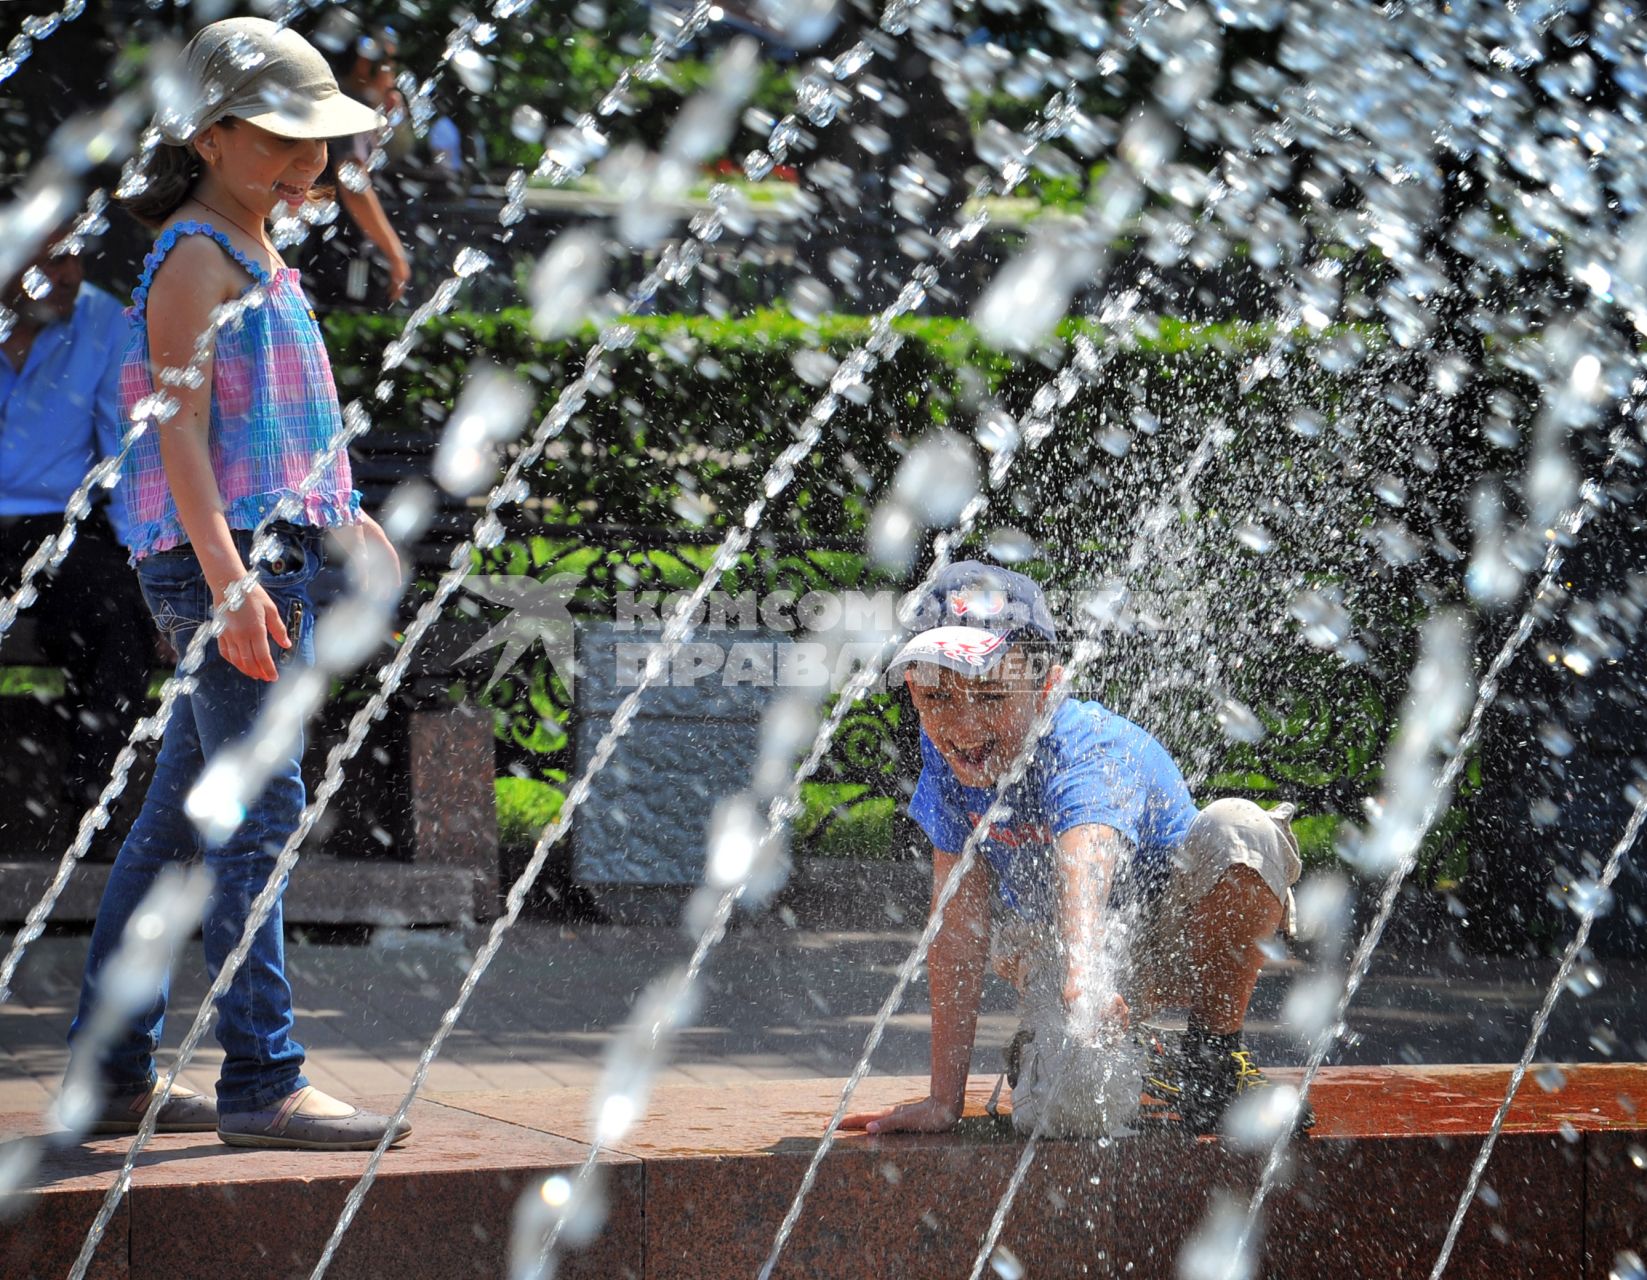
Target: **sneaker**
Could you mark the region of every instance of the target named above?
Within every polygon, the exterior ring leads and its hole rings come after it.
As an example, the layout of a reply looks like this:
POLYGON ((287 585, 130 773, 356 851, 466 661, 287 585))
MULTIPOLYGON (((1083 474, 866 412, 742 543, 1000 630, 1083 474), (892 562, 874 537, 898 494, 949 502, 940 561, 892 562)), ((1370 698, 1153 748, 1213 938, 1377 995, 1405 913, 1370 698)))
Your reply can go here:
POLYGON ((1016 1087, 1019 1082, 1025 1050, 1035 1037, 1034 1031, 1021 1025, 1004 1051, 1004 1075, 1009 1086, 1016 1087))
POLYGON ((1022 1069, 1025 1052, 1034 1039, 1034 1032, 1021 1025, 1004 1051, 1004 1067, 985 1105, 986 1113, 992 1118, 999 1118, 999 1100, 1004 1090, 1017 1088, 1022 1069))
MULTIPOLYGON (((209 1132, 218 1127, 217 1107, 212 1100, 177 1082, 158 1113, 157 1133, 209 1132)), ((137 1134, 158 1085, 157 1081, 134 1096, 108 1099, 98 1118, 89 1126, 92 1134, 137 1134)))
MULTIPOLYGON (((217 1126, 218 1138, 227 1145, 247 1147, 331 1151, 371 1150, 376 1147, 389 1127, 390 1117, 364 1111, 330 1096, 312 1086, 306 1086, 266 1109, 220 1116, 217 1126)), ((402 1121, 390 1145, 397 1145, 411 1134, 411 1124, 402 1121)))
MULTIPOLYGON (((1178 1067, 1176 1106, 1181 1126, 1197 1134, 1218 1133, 1225 1112, 1236 1099, 1253 1090, 1275 1087, 1255 1063, 1250 1052, 1235 1034, 1192 1039, 1186 1034, 1177 1054, 1178 1067)), ((1315 1121, 1313 1110, 1306 1100, 1295 1123, 1295 1133, 1301 1133, 1313 1128, 1315 1121)))
POLYGON ((1138 1120, 1142 1124, 1178 1126, 1181 1122, 1179 1111, 1182 1071, 1180 1059, 1155 1029, 1141 1024, 1135 1032, 1135 1038, 1145 1053, 1145 1067, 1143 1075, 1138 1120))

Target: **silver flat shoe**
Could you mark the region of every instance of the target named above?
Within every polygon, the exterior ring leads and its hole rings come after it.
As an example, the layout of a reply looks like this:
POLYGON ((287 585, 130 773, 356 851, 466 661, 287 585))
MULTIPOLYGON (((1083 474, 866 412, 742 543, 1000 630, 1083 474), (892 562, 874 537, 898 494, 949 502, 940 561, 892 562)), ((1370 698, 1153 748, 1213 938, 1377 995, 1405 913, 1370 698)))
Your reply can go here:
MULTIPOLYGON (((217 1128, 219 1118, 215 1103, 209 1098, 181 1084, 176 1084, 159 1112, 156 1133, 209 1132, 217 1128)), ((136 1134, 159 1082, 131 1098, 110 1099, 90 1128, 92 1134, 136 1134)))
MULTIPOLYGON (((306 1086, 263 1110, 219 1116, 216 1128, 221 1141, 231 1146, 328 1151, 373 1150, 388 1130, 390 1118, 343 1103, 311 1086, 306 1086)), ((390 1145, 404 1141, 411 1133, 411 1124, 402 1121, 390 1145)))

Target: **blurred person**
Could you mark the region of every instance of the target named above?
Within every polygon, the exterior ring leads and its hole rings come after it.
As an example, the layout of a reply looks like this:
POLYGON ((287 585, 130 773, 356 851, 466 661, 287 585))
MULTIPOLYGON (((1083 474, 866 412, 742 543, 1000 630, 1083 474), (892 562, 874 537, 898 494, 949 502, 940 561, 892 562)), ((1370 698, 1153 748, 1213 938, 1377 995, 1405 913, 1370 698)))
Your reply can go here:
MULTIPOLYGON (((10 595, 18 587, 23 566, 45 539, 61 531, 70 499, 93 463, 119 452, 122 428, 118 396, 119 366, 129 326, 118 300, 84 279, 84 265, 74 246, 65 243, 72 223, 56 229, 32 260, 0 292, 0 300, 16 319, 0 347, 0 592, 10 595)), ((125 529, 108 489, 99 487, 63 563, 34 577, 39 596, 22 617, 34 620, 37 643, 50 662, 64 670, 69 752, 62 775, 62 796, 75 813, 94 802, 144 700, 155 655, 152 629, 122 546, 125 529)))
POLYGON ((431 125, 427 139, 432 167, 454 178, 460 175, 464 167, 463 138, 460 127, 450 115, 442 114, 431 125))
MULTIPOLYGON (((411 261, 377 194, 368 165, 378 134, 369 132, 337 140, 324 180, 332 186, 345 216, 306 251, 304 285, 320 309, 351 305, 392 305, 400 301, 411 281, 411 261)), ((393 27, 359 34, 358 19, 335 10, 330 24, 316 34, 316 43, 327 55, 342 92, 380 110, 386 119, 403 121, 392 133, 385 149, 392 160, 404 160, 411 145, 405 100, 395 85, 394 61, 399 42, 393 27)))

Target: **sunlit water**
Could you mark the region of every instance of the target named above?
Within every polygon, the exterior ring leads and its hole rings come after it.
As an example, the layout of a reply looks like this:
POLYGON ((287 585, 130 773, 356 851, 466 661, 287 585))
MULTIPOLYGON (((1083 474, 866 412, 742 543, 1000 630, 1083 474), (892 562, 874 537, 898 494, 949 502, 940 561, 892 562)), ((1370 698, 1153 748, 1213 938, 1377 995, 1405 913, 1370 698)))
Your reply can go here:
MULTIPOLYGON (((894 189, 913 266, 865 344, 838 362, 820 350, 810 365, 823 389, 650 662, 548 828, 422 1057, 397 1114, 404 1115, 558 841, 687 630, 691 612, 748 546, 766 513, 897 344, 891 321, 926 304, 947 258, 986 229, 978 198, 1012 190, 1036 167, 1055 177, 1071 170, 1060 143, 1110 164, 1077 218, 1035 226, 980 298, 973 317, 988 342, 1029 359, 1047 354, 1058 322, 1110 269, 1116 237, 1137 227, 1147 258, 1160 269, 1218 266, 1240 245, 1277 292, 1277 338, 1242 371, 1241 390, 1318 371, 1353 388, 1380 376, 1363 330, 1375 326, 1400 352, 1428 354, 1431 380, 1416 396, 1438 416, 1469 381, 1506 368, 1536 378, 1545 393, 1525 424, 1529 450, 1524 476, 1481 475, 1472 500, 1473 542, 1457 572, 1464 595, 1489 615, 1518 599, 1525 576, 1542 565, 1543 580, 1471 696, 1467 634, 1455 613, 1432 622, 1369 828, 1345 847, 1351 866, 1385 880, 1379 911, 1342 979, 1326 970, 1302 979, 1285 1015, 1312 1048, 1295 1109, 1334 1045, 1423 839, 1445 806, 1506 670, 1528 640, 1566 549, 1579 538, 1614 467, 1585 490, 1574 442, 1611 420, 1611 408, 1638 388, 1633 326, 1647 331, 1647 169, 1642 165, 1643 33, 1626 6, 1597 4, 1583 30, 1561 5, 1456 4, 1439 11, 1225 0, 1209 5, 1144 5, 1119 27, 1080 3, 1048 4, 1049 21, 1079 52, 970 47, 948 8, 894 0, 881 28, 801 78, 795 111, 769 124, 742 163, 750 178, 805 156, 815 135, 864 109, 846 91, 896 35, 925 51, 951 96, 993 91, 1048 104, 1024 136, 993 122, 975 141, 990 169, 947 229, 928 234, 942 176, 912 160, 894 189), (1150 105, 1117 125, 1085 110, 1082 96, 1116 92, 1124 74, 1150 83, 1150 105), (1472 165, 1472 209, 1443 218, 1460 162, 1472 165), (1384 271, 1350 282, 1338 252, 1376 252, 1384 271), (1255 32, 1276 33, 1273 57, 1240 58, 1236 45, 1255 32), (1540 330, 1522 318, 1542 307, 1563 318, 1540 330), (1459 331, 1486 339, 1489 357, 1458 344, 1459 331), (1619 92, 1610 100, 1591 92, 1605 74, 1619 92), (1179 159, 1183 141, 1213 162, 1179 159)), ((471 553, 502 541, 501 507, 530 493, 524 471, 611 382, 602 376, 634 339, 623 319, 698 273, 710 245, 753 229, 740 195, 722 188, 680 241, 668 210, 705 160, 735 145, 757 62, 753 46, 736 44, 655 149, 612 154, 602 124, 714 19, 702 2, 670 23, 606 96, 564 127, 522 116, 515 131, 545 141, 533 178, 559 183, 591 173, 632 197, 607 234, 575 227, 546 253, 529 285, 541 333, 559 332, 588 315, 606 322, 583 367, 489 491, 493 452, 516 428, 472 411, 452 415, 440 478, 452 492, 487 494, 481 515, 328 764, 325 779, 279 858, 278 885, 420 642, 470 570, 471 553), (657 265, 619 303, 599 296, 613 246, 659 249, 657 265)), ((689 913, 698 937, 691 963, 651 987, 598 1095, 597 1136, 609 1141, 637 1119, 674 1030, 693 1016, 696 978, 740 895, 781 870, 781 833, 850 707, 873 686, 891 638, 841 695, 785 784, 756 788, 727 807, 710 847, 711 883, 689 913)), ((981 412, 977 440, 987 455, 988 492, 942 440, 910 453, 919 475, 894 487, 877 508, 870 550, 887 567, 913 568, 926 535, 937 533, 930 579, 984 516, 1025 446, 1039 447, 1076 394, 1095 383, 1114 347, 1078 337, 1022 417, 981 412)), ((1172 528, 1190 484, 1240 420, 1211 424, 1162 504, 1140 503, 1136 537, 1116 576, 1123 592, 1162 575, 1150 557, 1181 535, 1189 584, 1213 591, 1223 555, 1273 556, 1274 534, 1256 517, 1228 530, 1228 548, 1172 528)), ((1253 1226, 1279 1174, 1292 1126, 1268 1113, 1232 1119, 1232 1140, 1274 1149, 1245 1215, 1217 1206, 1185 1254, 1186 1275, 1250 1269, 1253 1226)), ((127 778, 141 741, 158 737, 221 620, 201 629, 152 720, 141 723, 0 971, 0 997, 127 778)), ((1383 508, 1367 543, 1387 565, 1409 564, 1432 549, 1393 465, 1448 446, 1367 436, 1366 457, 1391 456, 1338 482, 1361 485, 1383 508)), ((488 17, 460 16, 438 61, 408 83, 412 125, 426 129, 443 75, 480 94, 493 84, 489 54, 531 6, 497 0, 488 17)), ((545 1183, 523 1213, 522 1266, 551 1266, 562 1233, 581 1242, 599 1223, 590 1162, 572 1179, 545 1183)), ((1261 715, 1225 687, 1226 666, 1189 663, 1187 640, 1160 675, 1134 685, 1137 708, 1185 694, 1212 704, 1224 735, 1248 744, 1264 737, 1261 715)), ((1369 657, 1343 599, 1281 573, 1271 586, 1308 643, 1352 668, 1369 657)), ((1 257, 18 252, 79 200, 62 154, 49 159, 4 215, 1 257)), ((427 322, 449 310, 490 259, 467 245, 380 360, 380 400, 427 322)), ((856 1084, 936 928, 936 913, 902 970, 773 1246, 763 1274, 774 1268, 856 1084)), ((37 550, 16 593, 0 605, 0 637, 32 600, 32 579, 66 554, 94 487, 114 480, 119 460, 87 475, 58 537, 37 550)), ((202 822, 229 823, 257 780, 226 758, 202 781, 202 822)), ((137 131, 140 94, 88 119, 74 145, 152 147, 137 131)), ((1608 873, 1575 889, 1582 921, 1514 1080, 1520 1082, 1552 1003, 1611 887, 1608 873)), ((996 1243, 1036 1144, 1033 1136, 995 1213, 974 1267, 1008 1275, 1017 1262, 996 1243)), ((2 80, 79 10, 69 3, 56 18, 34 19, 0 62, 2 80)), ((1157 425, 1143 410, 1096 435, 1109 468, 1157 425)), ((311 682, 273 711, 269 732, 289 735, 314 712, 324 689, 311 682)), ((321 1276, 375 1178, 381 1147, 355 1187, 314 1274, 321 1276)), ((795 761, 812 720, 788 707, 767 760, 795 761)), ((81 1257, 83 1272, 165 1095, 161 1090, 81 1257)), ((791 34, 828 30, 828 5, 775 5, 791 34)), ((371 423, 358 401, 304 485, 371 423)), ((1293 432, 1316 441, 1346 423, 1301 405, 1293 432)), ((803 278, 790 291, 797 315, 821 315, 829 292, 803 278)), ((520 170, 507 181, 502 226, 521 220, 529 178, 520 170)), ((1172 620, 1189 636, 1216 629, 1199 606, 1180 602, 1172 620)), ((1100 307, 1104 323, 1122 327, 1140 303, 1119 293, 1100 307)), ((211 1019, 209 999, 165 1083, 168 1089, 211 1019)), ((1034 554, 1002 530, 994 539, 1004 559, 1034 554)), ((1507 449, 1520 438, 1519 406, 1502 414, 1507 449)), ((1098 652, 1090 634, 1076 645, 1072 673, 1098 652)), ((1322 921, 1340 915, 1336 889, 1314 906, 1322 921)), ((1639 822, 1640 810, 1607 866, 1612 875, 1639 822)), ((342 645, 331 671, 366 658, 342 645)), ((1623 437, 1613 453, 1634 463, 1635 441, 1623 437)), ((876 125, 854 120, 871 153, 876 125)), ((256 903, 248 938, 274 898, 256 903)))

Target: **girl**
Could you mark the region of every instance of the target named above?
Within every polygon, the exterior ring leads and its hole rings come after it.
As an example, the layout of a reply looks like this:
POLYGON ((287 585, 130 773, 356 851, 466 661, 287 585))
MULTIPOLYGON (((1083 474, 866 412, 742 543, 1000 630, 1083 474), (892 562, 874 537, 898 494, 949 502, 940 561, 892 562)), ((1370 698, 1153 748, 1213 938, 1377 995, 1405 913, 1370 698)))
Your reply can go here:
MULTIPOLYGON (((284 495, 292 495, 341 424, 339 405, 321 333, 295 279, 269 240, 267 221, 277 207, 300 208, 327 160, 326 140, 376 128, 376 113, 341 94, 323 57, 301 37, 264 19, 238 17, 204 27, 183 52, 194 114, 156 119, 165 139, 150 162, 148 187, 126 204, 135 216, 161 232, 134 295, 133 324, 121 377, 122 416, 147 413, 157 390, 175 400, 135 445, 120 493, 133 563, 154 617, 180 654, 250 564, 251 532, 284 495), (221 305, 248 304, 218 330, 203 361, 195 347, 221 305), (204 377, 164 377, 194 361, 204 377)), ((114 864, 93 933, 71 1047, 89 1022, 102 970, 136 907, 165 865, 202 855, 216 878, 202 936, 213 976, 243 933, 249 910, 306 803, 298 748, 277 770, 233 837, 208 847, 184 813, 184 800, 207 759, 249 732, 280 674, 313 659, 312 581, 322 564, 325 528, 375 542, 396 563, 382 530, 360 510, 346 456, 338 456, 304 500, 300 516, 272 527, 280 545, 196 672, 196 687, 169 720, 143 808, 114 864)), ((177 1088, 159 1114, 161 1131, 216 1131, 234 1145, 342 1150, 372 1148, 389 1121, 328 1097, 305 1081, 284 965, 282 916, 277 902, 219 1007, 217 1036, 226 1054, 215 1103, 177 1088)), ((109 1100, 97 1132, 135 1132, 153 1092, 165 990, 98 1059, 109 1100)))

